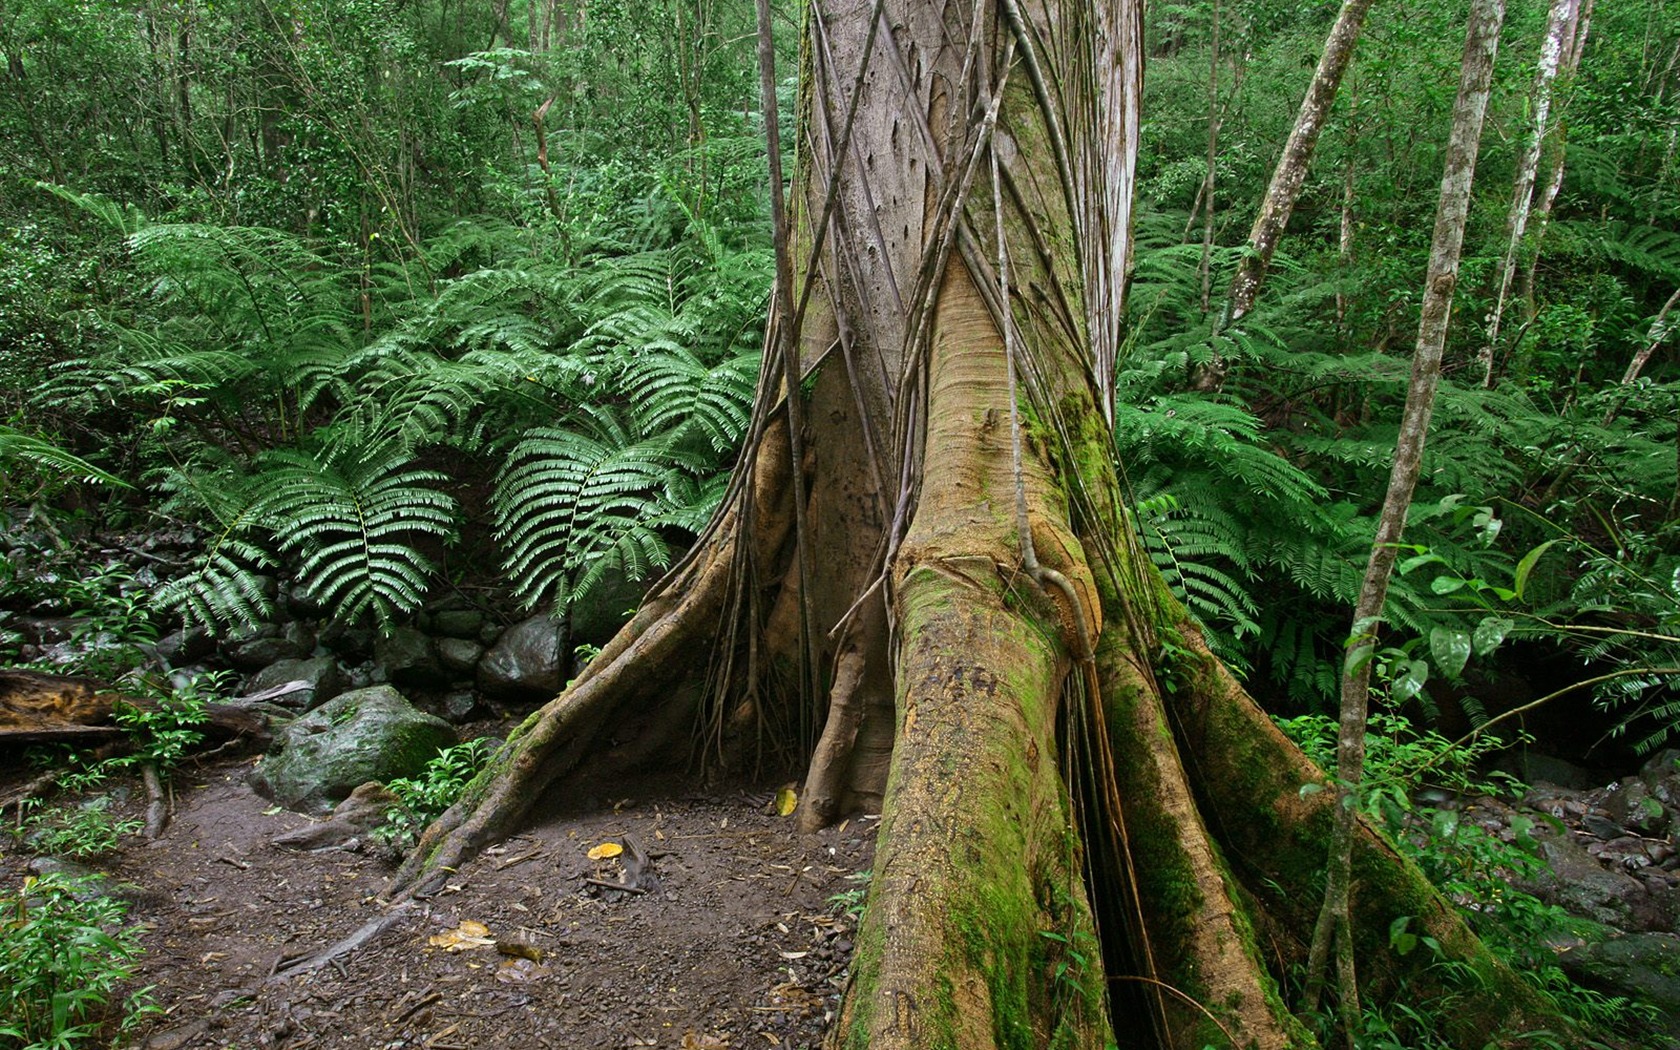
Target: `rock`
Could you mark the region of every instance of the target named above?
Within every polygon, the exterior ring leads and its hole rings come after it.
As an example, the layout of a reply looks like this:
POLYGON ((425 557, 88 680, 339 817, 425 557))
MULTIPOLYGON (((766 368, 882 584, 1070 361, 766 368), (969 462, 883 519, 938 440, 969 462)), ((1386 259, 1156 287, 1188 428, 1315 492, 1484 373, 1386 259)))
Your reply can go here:
POLYGON ((285 806, 303 812, 324 812, 351 794, 356 787, 374 779, 382 782, 419 773, 438 751, 457 742, 453 729, 441 719, 419 712, 396 690, 386 685, 344 693, 299 718, 277 734, 274 747, 251 774, 250 783, 258 792, 285 806))
POLYGON ((292 681, 308 682, 308 688, 276 698, 275 703, 299 711, 307 711, 340 694, 344 688, 343 677, 335 661, 330 657, 323 656, 305 660, 290 659, 278 661, 256 673, 247 685, 247 691, 255 693, 292 681))
POLYGON ((370 781, 359 786, 342 802, 337 805, 328 819, 277 836, 270 841, 276 847, 303 850, 342 846, 384 824, 388 810, 401 804, 399 798, 378 781, 370 781))
POLYGON ((1669 816, 1662 803, 1654 795, 1650 784, 1644 778, 1629 776, 1620 781, 1618 790, 1609 793, 1604 802, 1604 808, 1611 819, 1626 828, 1647 836, 1661 836, 1668 827, 1669 816))
MULTIPOLYGON (((47 856, 39 856, 31 859, 26 866, 30 873, 38 876, 57 875, 67 879, 80 880, 104 880, 104 873, 89 865, 72 860, 47 856)), ((78 893, 78 899, 88 899, 78 893)), ((97 896, 102 894, 94 893, 87 896, 97 896)))
POLYGON ((480 688, 489 694, 514 699, 545 699, 556 695, 564 683, 566 649, 563 628, 545 614, 526 619, 507 629, 478 663, 477 680, 480 688))
POLYGON ((356 661, 371 658, 378 633, 369 628, 359 627, 348 627, 334 622, 329 624, 323 630, 319 642, 333 652, 356 661))
POLYGON ((1680 749, 1669 748, 1657 753, 1642 766, 1641 771, 1642 776, 1658 778, 1680 775, 1680 749))
POLYGON ((417 629, 410 627, 399 627, 376 641, 374 645, 374 662, 385 671, 386 680, 394 684, 422 688, 439 688, 448 684, 448 677, 440 666, 437 651, 431 638, 417 629))
POLYGON ((436 647, 439 661, 444 669, 459 674, 471 674, 484 653, 484 647, 473 641, 458 637, 445 637, 437 640, 436 647))
POLYGON ((1611 840, 1623 837, 1626 833, 1624 829, 1615 822, 1598 813, 1587 813, 1581 817, 1581 826, 1589 834, 1601 840, 1611 840))
POLYGON ((1597 786, 1599 780, 1582 767, 1562 759, 1530 751, 1524 757, 1523 779, 1530 784, 1545 783, 1576 790, 1584 790, 1597 786))
POLYGON ((154 649, 158 657, 170 668, 199 661, 215 650, 215 639, 201 627, 183 630, 178 630, 162 637, 155 644, 154 649))
POLYGON ((1582 946, 1559 957, 1560 965, 1570 977, 1582 985, 1613 995, 1620 995, 1653 1006, 1660 1012, 1665 1029, 1670 1036, 1680 1037, 1680 936, 1670 933, 1636 933, 1582 946))
POLYGON ((463 639, 476 639, 485 622, 484 614, 474 609, 452 609, 438 611, 432 614, 432 629, 437 635, 463 639))
POLYGON ((233 636, 224 645, 224 651, 230 663, 239 670, 253 672, 284 659, 301 659, 309 655, 310 648, 300 644, 300 640, 285 636, 277 626, 266 626, 255 631, 233 636))
POLYGON ((1567 835, 1553 835, 1540 840, 1549 871, 1523 887, 1545 901, 1558 905, 1570 913, 1604 925, 1625 928, 1634 922, 1635 911, 1645 907, 1646 889, 1642 883, 1622 872, 1607 869, 1567 835))
POLYGON ((460 725, 471 721, 485 713, 484 705, 480 701, 476 693, 470 690, 459 690, 444 697, 442 704, 443 717, 452 724, 460 725))
POLYGON ((619 571, 611 571, 580 601, 575 601, 569 611, 570 645, 604 646, 630 618, 639 605, 652 580, 633 580, 619 571))
POLYGON ((286 589, 284 607, 293 618, 315 620, 323 618, 327 612, 326 606, 302 585, 295 584, 286 589))

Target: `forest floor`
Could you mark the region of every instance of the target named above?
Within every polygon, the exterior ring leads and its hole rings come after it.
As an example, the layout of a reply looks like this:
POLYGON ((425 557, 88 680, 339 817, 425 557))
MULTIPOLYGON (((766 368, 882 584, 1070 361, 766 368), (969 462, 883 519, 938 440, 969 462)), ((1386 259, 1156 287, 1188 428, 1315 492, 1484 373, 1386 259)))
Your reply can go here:
MULTIPOLYGON (((775 784, 695 790, 693 781, 673 776, 601 784, 596 796, 544 802, 521 833, 458 871, 436 895, 397 910, 380 899, 391 867, 365 851, 290 852, 269 845, 274 836, 305 825, 308 818, 273 807, 245 785, 249 758, 187 767, 175 774, 175 814, 161 838, 150 844, 135 838, 94 866, 110 875, 144 931, 135 985, 149 985, 161 1013, 145 1022, 134 1042, 151 1050, 335 1047, 367 1049, 646 1047, 758 1050, 815 1046, 835 1012, 850 957, 854 918, 837 895, 859 897, 875 840, 876 818, 856 818, 812 836, 796 833, 792 818, 774 814, 775 784), (587 851, 607 841, 637 848, 650 859, 637 893, 602 887, 624 877, 621 857, 593 861, 587 851), (384 918, 390 923, 362 945, 306 970, 295 965, 384 918)), ((15 886, 35 859, 10 848, 0 855, 0 879, 15 886)), ((23 781, 22 771, 0 774, 0 794, 23 781)), ((136 786, 122 808, 139 811, 144 795, 136 786)))

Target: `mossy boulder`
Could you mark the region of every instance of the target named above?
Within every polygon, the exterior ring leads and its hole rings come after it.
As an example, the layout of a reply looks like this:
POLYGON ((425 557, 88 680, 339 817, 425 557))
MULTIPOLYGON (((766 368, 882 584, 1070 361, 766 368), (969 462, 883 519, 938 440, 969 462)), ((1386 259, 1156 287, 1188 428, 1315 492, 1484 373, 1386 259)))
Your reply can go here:
POLYGON ((1560 960, 1566 973, 1580 984, 1612 995, 1623 996, 1656 1008, 1661 1015, 1663 1028, 1669 1037, 1680 1039, 1680 936, 1668 933, 1636 933, 1586 945, 1561 955, 1560 960))
POLYGON ((254 789, 288 808, 309 813, 326 813, 363 783, 417 775, 438 751, 457 742, 455 730, 444 720, 418 711, 391 686, 376 686, 345 693, 305 714, 278 733, 273 747, 249 778, 254 789))

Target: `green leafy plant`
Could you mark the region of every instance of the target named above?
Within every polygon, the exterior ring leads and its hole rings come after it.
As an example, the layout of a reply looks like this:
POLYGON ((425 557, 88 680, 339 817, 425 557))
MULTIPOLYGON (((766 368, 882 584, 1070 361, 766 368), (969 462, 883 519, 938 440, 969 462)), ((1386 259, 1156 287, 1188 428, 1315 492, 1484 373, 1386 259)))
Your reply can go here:
POLYGON ((167 778, 189 752, 203 742, 205 735, 202 727, 208 722, 207 704, 220 697, 235 676, 233 672, 202 672, 166 687, 147 682, 143 683, 148 702, 143 704, 119 703, 114 712, 116 723, 128 733, 133 749, 130 754, 111 761, 118 766, 152 765, 161 777, 167 778))
POLYGON ((827 900, 827 905, 832 912, 849 917, 855 921, 861 915, 868 892, 869 883, 873 873, 871 868, 846 875, 844 880, 851 883, 851 887, 831 895, 827 900))
POLYGON ((25 878, 20 888, 0 889, 0 1045, 19 1050, 66 1050, 93 1043, 112 1021, 124 1029, 157 1010, 144 989, 131 994, 112 1018, 109 1008, 112 995, 133 977, 133 965, 142 953, 138 927, 124 925, 126 904, 108 894, 100 877, 76 879, 52 874, 25 878))
POLYGON ((142 821, 119 819, 113 811, 113 800, 107 795, 98 795, 76 803, 62 803, 28 814, 14 832, 24 846, 40 854, 77 859, 88 859, 110 854, 117 849, 123 836, 137 833, 143 826, 142 821))
MULTIPOLYGON (((1457 804, 1420 804, 1417 799, 1510 794, 1522 788, 1514 779, 1502 773, 1480 774, 1478 765, 1503 744, 1486 735, 1459 747, 1436 732, 1418 729, 1402 716, 1379 711, 1373 714, 1368 738, 1367 781, 1360 797, 1363 809, 1382 824, 1395 842, 1462 911, 1488 947, 1528 978, 1560 1011, 1584 1021, 1634 1032, 1649 1021, 1648 1010, 1621 998, 1607 997, 1575 985, 1558 966, 1547 945, 1571 939, 1600 936, 1603 930, 1518 887, 1544 873, 1547 867, 1533 818, 1519 814, 1509 823, 1509 840, 1467 819, 1457 804), (1421 792, 1426 783, 1436 786, 1435 794, 1421 792)), ((1420 1010, 1397 997, 1382 1011, 1368 1014, 1359 1045, 1391 1050, 1437 1046, 1435 1016, 1449 1007, 1420 1010)), ((1324 768, 1334 768, 1337 723, 1326 716, 1308 715, 1279 721, 1280 727, 1324 768)), ((1411 930, 1411 917, 1396 917, 1389 931, 1391 948, 1403 955, 1419 950, 1439 953, 1433 939, 1411 930)))
POLYGON ((478 738, 441 750, 417 777, 392 779, 385 787, 398 797, 400 804, 388 810, 385 823, 373 832, 373 839, 394 853, 404 852, 413 846, 419 831, 453 804, 489 759, 495 744, 487 738, 478 738))

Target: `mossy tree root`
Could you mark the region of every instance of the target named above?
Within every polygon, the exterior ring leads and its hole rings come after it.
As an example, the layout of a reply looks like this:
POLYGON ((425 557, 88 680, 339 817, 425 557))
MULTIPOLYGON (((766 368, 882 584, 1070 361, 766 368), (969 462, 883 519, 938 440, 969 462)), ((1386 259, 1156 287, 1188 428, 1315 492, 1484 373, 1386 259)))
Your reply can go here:
MULTIPOLYGON (((1195 784, 1202 813, 1248 895, 1264 909, 1272 929, 1310 931, 1321 899, 1335 794, 1328 790, 1302 792, 1303 785, 1327 786, 1325 775, 1283 734, 1206 647, 1197 628, 1175 607, 1187 661, 1167 699, 1181 753, 1195 756, 1195 784)), ((1548 1031, 1573 1040, 1576 1027, 1482 944, 1450 901, 1377 829, 1362 817, 1354 840, 1352 922, 1363 992, 1375 1003, 1403 994, 1410 1000, 1433 1003, 1451 1045, 1473 1047, 1516 1045, 1521 1034, 1548 1031), (1408 916, 1411 931, 1440 945, 1438 955, 1422 948, 1403 955, 1389 944, 1391 924, 1408 916)), ((1306 944, 1278 944, 1286 966, 1304 965, 1306 944)))
POLYGON ((1209 1045, 1274 1050, 1317 1045, 1287 1010, 1256 946, 1251 925, 1239 904, 1241 891, 1207 833, 1173 739, 1154 677, 1141 667, 1119 629, 1106 630, 1097 657, 1116 785, 1123 801, 1131 867, 1148 951, 1148 975, 1175 990, 1176 995, 1160 997, 1164 1043, 1172 1050, 1198 1050, 1209 1045))

